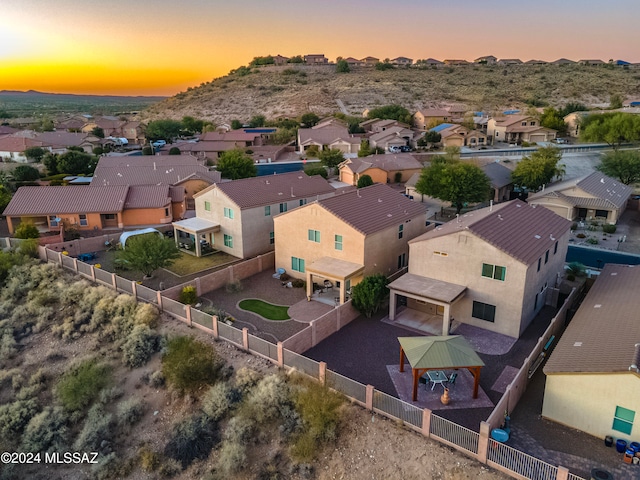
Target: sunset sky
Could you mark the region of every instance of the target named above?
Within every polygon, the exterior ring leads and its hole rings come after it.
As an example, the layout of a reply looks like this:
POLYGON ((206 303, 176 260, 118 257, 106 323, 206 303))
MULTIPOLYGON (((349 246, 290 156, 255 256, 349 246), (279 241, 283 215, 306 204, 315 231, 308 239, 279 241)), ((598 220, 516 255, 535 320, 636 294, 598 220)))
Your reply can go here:
POLYGON ((222 75, 260 55, 324 53, 332 62, 338 56, 392 58, 403 55, 412 58, 460 58, 470 60, 485 55, 507 58, 554 60, 561 57, 573 59, 621 59, 640 63, 640 1, 636 0, 539 0, 532 2, 513 0, 319 0, 244 0, 239 2, 215 0, 0 0, 0 90, 36 90, 50 92, 131 95, 172 95, 222 75))

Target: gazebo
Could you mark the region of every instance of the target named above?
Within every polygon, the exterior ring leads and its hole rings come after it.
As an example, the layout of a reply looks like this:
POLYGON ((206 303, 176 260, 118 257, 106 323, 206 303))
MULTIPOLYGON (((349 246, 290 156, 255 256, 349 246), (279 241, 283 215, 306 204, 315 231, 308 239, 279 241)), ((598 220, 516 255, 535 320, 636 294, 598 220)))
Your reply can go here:
POLYGON ((473 399, 477 399, 480 374, 480 370, 485 364, 464 337, 457 335, 442 336, 398 337, 400 344, 400 362, 399 371, 404 372, 405 354, 412 368, 413 380, 413 390, 412 397, 413 401, 417 401, 417 391, 420 377, 429 370, 453 368, 457 369, 462 368, 468 369, 474 377, 473 399))

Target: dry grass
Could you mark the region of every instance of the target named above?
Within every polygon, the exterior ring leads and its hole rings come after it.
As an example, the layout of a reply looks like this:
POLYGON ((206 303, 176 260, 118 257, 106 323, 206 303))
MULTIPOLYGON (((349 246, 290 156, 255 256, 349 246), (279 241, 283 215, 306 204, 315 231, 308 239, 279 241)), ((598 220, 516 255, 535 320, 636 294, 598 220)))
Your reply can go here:
POLYGON ((197 257, 183 252, 180 258, 179 258, 169 267, 166 269, 179 276, 184 276, 217 267, 238 260, 237 258, 223 252, 219 252, 205 257, 197 257))

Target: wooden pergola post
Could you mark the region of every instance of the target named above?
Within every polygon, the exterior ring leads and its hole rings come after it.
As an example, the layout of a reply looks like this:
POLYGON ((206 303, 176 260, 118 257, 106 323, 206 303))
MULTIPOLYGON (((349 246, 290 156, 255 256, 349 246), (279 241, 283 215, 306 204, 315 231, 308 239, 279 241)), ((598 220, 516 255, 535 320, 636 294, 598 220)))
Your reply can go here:
POLYGON ((399 370, 400 372, 404 372, 404 352, 402 347, 401 345, 400 352, 400 359, 399 370))

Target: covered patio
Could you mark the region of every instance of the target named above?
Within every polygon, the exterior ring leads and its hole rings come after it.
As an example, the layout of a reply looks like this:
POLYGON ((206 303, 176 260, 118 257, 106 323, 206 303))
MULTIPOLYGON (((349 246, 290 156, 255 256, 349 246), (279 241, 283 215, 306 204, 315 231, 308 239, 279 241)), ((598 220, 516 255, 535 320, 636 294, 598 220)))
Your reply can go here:
POLYGON ((306 278, 307 300, 316 299, 317 295, 314 291, 314 281, 317 282, 321 290, 335 292, 339 295, 329 299, 339 305, 343 304, 348 298, 352 286, 360 282, 363 277, 364 265, 354 263, 330 257, 323 257, 306 267, 306 278))
MULTIPOLYGON (((411 309, 414 317, 422 317, 424 323, 434 320, 441 321, 442 335, 448 335, 450 331, 451 315, 451 307, 466 294, 466 286, 450 283, 413 274, 407 273, 388 285, 390 290, 389 313, 389 320, 396 320, 398 301, 398 297, 414 300, 411 302, 407 301, 407 307, 411 309)), ((419 323, 416 328, 420 329, 419 323)))
POLYGON ((448 335, 444 336, 412 337, 397 337, 400 344, 400 356, 399 371, 404 372, 405 355, 412 368, 413 387, 412 396, 413 401, 417 401, 419 379, 429 370, 457 369, 466 368, 474 376, 473 398, 477 399, 480 376, 480 370, 485 364, 469 344, 464 337, 456 335, 448 335))
POLYGON ((214 233, 220 231, 220 225, 201 218, 194 217, 172 223, 174 231, 174 237, 176 244, 182 251, 198 257, 215 253, 214 244, 214 233))

